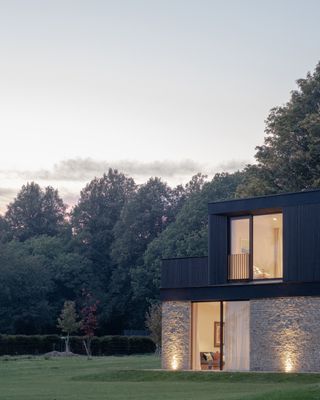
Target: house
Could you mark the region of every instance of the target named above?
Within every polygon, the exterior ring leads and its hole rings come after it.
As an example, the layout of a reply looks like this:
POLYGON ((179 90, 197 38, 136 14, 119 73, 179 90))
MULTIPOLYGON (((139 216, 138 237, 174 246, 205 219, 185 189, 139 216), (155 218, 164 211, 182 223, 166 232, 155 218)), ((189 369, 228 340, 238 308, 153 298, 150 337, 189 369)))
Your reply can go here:
POLYGON ((162 367, 167 369, 219 370, 242 371, 276 371, 297 372, 320 371, 320 190, 208 203, 209 214, 208 257, 167 259, 162 261, 161 294, 163 314, 163 334, 162 367))

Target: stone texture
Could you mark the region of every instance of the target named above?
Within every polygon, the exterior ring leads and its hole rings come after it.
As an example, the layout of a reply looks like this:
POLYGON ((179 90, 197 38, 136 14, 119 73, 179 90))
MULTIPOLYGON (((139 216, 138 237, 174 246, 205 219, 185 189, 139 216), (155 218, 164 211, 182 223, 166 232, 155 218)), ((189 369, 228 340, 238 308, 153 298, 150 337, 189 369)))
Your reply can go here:
POLYGON ((168 302, 163 302, 162 307, 162 368, 167 369, 173 369, 174 365, 178 369, 190 369, 191 361, 191 302, 170 301, 168 302))
POLYGON ((273 371, 306 372, 320 371, 320 297, 288 297, 286 298, 262 299, 250 301, 250 369, 254 371, 273 371))

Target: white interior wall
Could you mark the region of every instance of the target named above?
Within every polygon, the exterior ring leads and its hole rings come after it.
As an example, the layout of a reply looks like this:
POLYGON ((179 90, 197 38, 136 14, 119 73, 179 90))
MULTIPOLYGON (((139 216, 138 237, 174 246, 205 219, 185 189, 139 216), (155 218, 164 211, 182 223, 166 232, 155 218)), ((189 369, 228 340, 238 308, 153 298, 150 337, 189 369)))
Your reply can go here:
POLYGON ((200 302, 198 303, 193 303, 193 307, 192 311, 193 313, 192 319, 193 323, 192 330, 192 336, 193 340, 192 347, 192 368, 197 370, 201 369, 200 360, 200 352, 211 352, 220 351, 219 347, 214 347, 214 322, 220 322, 220 302, 200 302))
POLYGON ((254 237, 253 246, 253 264, 260 272, 264 271, 269 275, 265 278, 282 276, 282 214, 273 214, 271 215, 255 216, 253 224, 253 233, 254 237))

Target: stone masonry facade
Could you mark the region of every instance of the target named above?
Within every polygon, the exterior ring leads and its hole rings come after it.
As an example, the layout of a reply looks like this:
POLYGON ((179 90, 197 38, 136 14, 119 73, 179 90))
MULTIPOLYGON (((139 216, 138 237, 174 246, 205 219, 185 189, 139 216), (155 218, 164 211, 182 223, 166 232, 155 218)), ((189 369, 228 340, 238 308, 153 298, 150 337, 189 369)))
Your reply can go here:
POLYGON ((179 301, 162 302, 162 368, 167 369, 190 369, 191 365, 191 302, 179 301))
MULTIPOLYGON (((250 300, 250 370, 255 371, 320 372, 320 297, 284 297, 282 298, 270 298, 254 300, 250 300)), ((162 303, 162 369, 191 369, 191 302, 185 301, 170 301, 162 303)))
POLYGON ((320 297, 287 297, 285 298, 273 298, 254 300, 250 300, 250 370, 257 371, 320 372, 320 297))

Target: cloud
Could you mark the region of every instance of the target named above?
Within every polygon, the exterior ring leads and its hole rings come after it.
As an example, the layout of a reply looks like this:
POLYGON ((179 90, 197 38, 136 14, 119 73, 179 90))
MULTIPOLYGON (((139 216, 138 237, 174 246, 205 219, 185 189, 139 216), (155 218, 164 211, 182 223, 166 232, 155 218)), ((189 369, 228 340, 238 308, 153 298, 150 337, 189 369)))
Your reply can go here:
POLYGON ((228 162, 221 163, 215 167, 215 171, 218 172, 222 172, 220 171, 227 172, 234 172, 240 170, 241 170, 250 162, 247 160, 229 160, 231 161, 226 161, 228 162))
POLYGON ((100 161, 89 158, 77 158, 64 160, 54 165, 52 169, 26 170, 4 170, 0 171, 0 176, 13 179, 16 178, 27 180, 58 181, 76 181, 81 182, 89 180, 96 176, 100 176, 111 168, 115 168, 122 172, 137 178, 155 176, 166 178, 173 178, 187 176, 189 177, 198 172, 202 172, 211 175, 219 171, 226 171, 231 172, 243 168, 246 162, 236 160, 221 164, 215 167, 209 167, 205 164, 202 164, 188 159, 180 161, 172 161, 168 160, 147 162, 143 162, 131 160, 105 161, 100 161))
POLYGON ((70 205, 75 204, 84 185, 95 177, 101 176, 111 168, 115 168, 124 173, 134 178, 137 183, 142 183, 152 176, 158 176, 169 182, 168 183, 173 186, 182 183, 186 183, 193 175, 199 172, 207 174, 210 179, 217 172, 232 172, 243 168, 249 161, 232 160, 218 165, 210 165, 205 163, 201 163, 188 159, 180 161, 163 160, 159 161, 143 162, 132 160, 104 161, 96 160, 89 158, 75 158, 63 160, 53 165, 52 169, 22 170, 0 170, 0 181, 4 183, 5 187, 0 189, 0 211, 4 212, 6 205, 10 203, 20 189, 22 185, 29 181, 35 181, 44 186, 50 185, 57 188, 66 203, 70 205))

